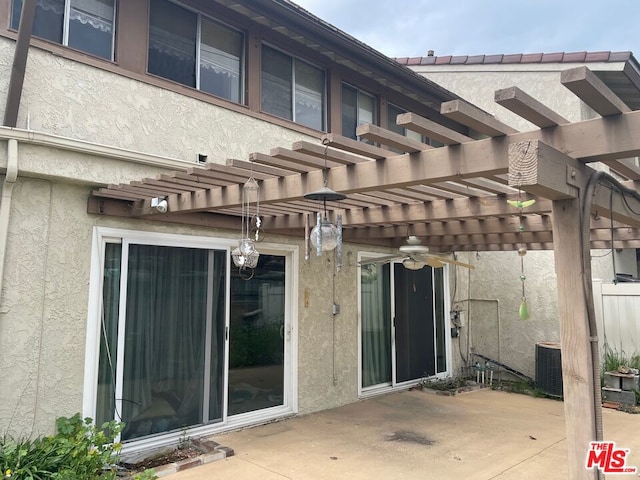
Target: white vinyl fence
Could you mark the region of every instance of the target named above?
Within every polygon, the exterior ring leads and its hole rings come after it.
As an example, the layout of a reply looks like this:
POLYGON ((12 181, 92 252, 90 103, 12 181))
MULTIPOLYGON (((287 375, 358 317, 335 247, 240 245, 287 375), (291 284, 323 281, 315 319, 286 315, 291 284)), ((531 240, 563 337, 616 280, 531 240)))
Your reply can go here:
POLYGON ((640 283, 620 283, 616 284, 594 281, 593 286, 595 310, 598 327, 599 348, 602 356, 605 344, 612 349, 628 358, 640 353, 640 283))

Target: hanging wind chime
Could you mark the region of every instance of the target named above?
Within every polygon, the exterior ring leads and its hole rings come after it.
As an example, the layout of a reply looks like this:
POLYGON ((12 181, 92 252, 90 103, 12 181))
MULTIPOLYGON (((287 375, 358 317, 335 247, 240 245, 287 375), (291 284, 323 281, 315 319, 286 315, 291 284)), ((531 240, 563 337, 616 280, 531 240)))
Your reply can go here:
POLYGON ((259 258, 259 253, 255 246, 255 242, 259 241, 260 235, 261 219, 259 215, 259 185, 252 175, 244 184, 242 190, 242 215, 241 236, 238 247, 232 251, 231 255, 234 265, 238 267, 240 272, 246 269, 253 270, 247 279, 253 278, 253 271, 257 266, 259 258), (251 199, 253 193, 255 196, 255 215, 251 211, 251 199), (252 226, 252 222, 255 226, 255 233, 252 239, 250 236, 252 226))
POLYGON ((530 316, 527 301, 525 287, 526 277, 524 267, 524 258, 527 253, 527 249, 523 241, 523 233, 525 229, 523 222, 523 209, 532 205, 535 203, 535 199, 533 199, 524 201, 520 199, 521 193, 520 188, 518 191, 518 200, 507 200, 508 204, 517 208, 519 212, 519 224, 518 229, 519 241, 518 254, 520 258, 520 276, 522 291, 522 295, 519 310, 519 318, 526 321, 530 316))

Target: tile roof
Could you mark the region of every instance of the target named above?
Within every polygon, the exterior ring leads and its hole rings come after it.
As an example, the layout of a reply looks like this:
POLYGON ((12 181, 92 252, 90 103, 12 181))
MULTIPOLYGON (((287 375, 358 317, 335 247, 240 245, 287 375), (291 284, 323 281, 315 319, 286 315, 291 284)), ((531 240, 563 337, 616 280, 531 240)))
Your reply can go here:
POLYGON ((456 56, 441 56, 407 57, 395 58, 395 61, 403 65, 409 66, 426 65, 469 65, 492 64, 520 64, 543 63, 574 63, 603 62, 624 62, 630 60, 633 56, 631 51, 619 52, 604 51, 596 52, 566 52, 519 54, 477 55, 469 56, 464 55, 456 56))

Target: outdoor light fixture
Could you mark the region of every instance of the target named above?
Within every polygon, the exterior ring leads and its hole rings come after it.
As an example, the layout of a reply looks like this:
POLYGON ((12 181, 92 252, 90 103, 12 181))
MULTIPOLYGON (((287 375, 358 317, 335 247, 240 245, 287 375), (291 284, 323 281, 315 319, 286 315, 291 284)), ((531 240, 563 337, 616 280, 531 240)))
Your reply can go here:
POLYGON ((238 267, 241 272, 244 268, 255 269, 258 263, 260 253, 256 250, 255 243, 259 238, 259 230, 261 226, 261 220, 259 216, 259 186, 256 180, 251 176, 245 183, 242 190, 242 213, 241 238, 239 241, 239 246, 231 252, 233 264, 238 267), (255 216, 255 237, 251 239, 249 236, 252 220, 255 216), (255 215, 251 215, 251 193, 255 193, 255 215))
POLYGON ((155 209, 157 212, 162 213, 166 213, 168 209, 168 203, 165 198, 163 198, 155 197, 151 199, 151 207, 155 209))
POLYGON ((322 201, 323 205, 323 215, 318 211, 316 224, 310 234, 310 238, 312 245, 321 251, 330 251, 336 248, 341 238, 341 231, 328 220, 326 201, 336 201, 345 199, 346 195, 334 191, 327 187, 325 179, 325 185, 319 190, 305 194, 304 198, 309 200, 322 201))
POLYGON ((407 269, 412 270, 419 270, 423 268, 426 264, 427 263, 411 258, 407 258, 402 261, 403 266, 407 269))
POLYGON ((312 244, 316 249, 318 257, 325 251, 330 251, 338 247, 341 254, 342 232, 341 217, 339 214, 337 220, 338 226, 333 225, 328 219, 327 209, 326 205, 327 201, 337 201, 346 199, 346 195, 334 191, 327 186, 327 166, 326 151, 328 145, 325 149, 325 155, 324 157, 325 167, 323 171, 323 186, 317 190, 304 195, 304 199, 322 202, 323 208, 323 213, 318 212, 316 224, 311 231, 310 236, 310 240, 312 244))

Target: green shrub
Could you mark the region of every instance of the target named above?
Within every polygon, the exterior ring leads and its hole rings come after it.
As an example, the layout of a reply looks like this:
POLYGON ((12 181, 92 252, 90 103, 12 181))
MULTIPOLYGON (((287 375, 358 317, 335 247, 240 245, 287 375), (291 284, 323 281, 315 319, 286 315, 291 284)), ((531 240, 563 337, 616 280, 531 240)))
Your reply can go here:
MULTIPOLYGON (((56 420, 57 434, 32 440, 25 439, 17 440, 7 437, 0 440, 0 474, 2 479, 37 480, 86 480, 97 479, 112 480, 116 478, 116 466, 118 462, 121 445, 114 441, 125 425, 114 421, 106 423, 100 428, 95 427, 90 418, 82 419, 79 413, 71 417, 61 417, 56 420)), ((152 471, 138 478, 156 478, 152 471)))

